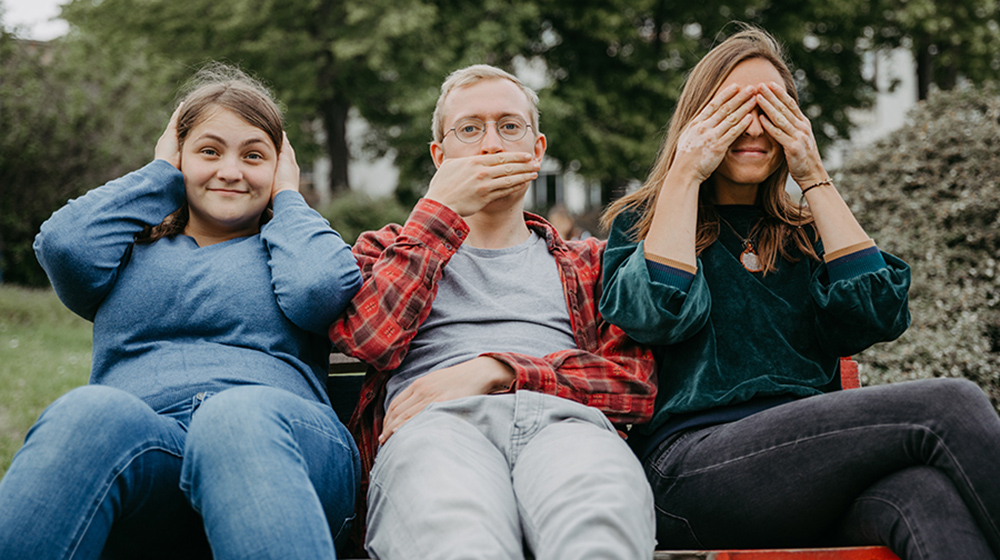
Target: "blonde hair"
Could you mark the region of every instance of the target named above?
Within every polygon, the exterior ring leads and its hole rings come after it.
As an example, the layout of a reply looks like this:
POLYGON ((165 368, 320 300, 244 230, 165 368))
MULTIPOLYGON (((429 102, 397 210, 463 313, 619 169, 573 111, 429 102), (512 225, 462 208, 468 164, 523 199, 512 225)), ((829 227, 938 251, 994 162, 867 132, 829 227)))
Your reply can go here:
MULTIPOLYGON (((649 231, 659 191, 675 158, 680 135, 689 123, 713 98, 722 84, 737 65, 751 59, 764 59, 773 65, 781 77, 787 92, 798 103, 798 98, 792 75, 784 59, 784 53, 777 41, 764 30, 743 24, 741 30, 712 49, 693 69, 687 79, 652 171, 640 189, 613 202, 602 215, 602 227, 609 229, 615 218, 624 211, 638 211, 639 216, 629 233, 636 240, 644 239, 649 231)), ((787 249, 788 242, 793 240, 802 253, 818 260, 807 232, 800 226, 812 223, 811 213, 791 201, 784 188, 788 175, 787 163, 783 157, 779 167, 759 185, 755 204, 763 209, 764 215, 757 243, 765 273, 774 271, 778 253, 788 260, 796 260, 787 249)), ((718 239, 720 228, 719 216, 713 204, 714 182, 711 178, 700 185, 695 253, 699 254, 718 239)))
POLYGON ((447 97, 454 89, 470 86, 485 80, 500 79, 507 80, 515 84, 524 94, 529 104, 531 129, 536 137, 539 133, 539 123, 538 96, 534 91, 523 84, 518 78, 503 70, 486 64, 476 64, 452 72, 441 86, 441 92, 436 104, 432 119, 432 133, 435 142, 441 142, 444 138, 444 104, 447 97))
MULTIPOLYGON (((238 68, 213 61, 200 69, 189 81, 184 89, 187 93, 182 97, 183 107, 178 117, 177 124, 178 145, 182 146, 191 130, 212 115, 213 111, 220 108, 230 110, 249 124, 263 131, 273 143, 276 151, 280 152, 283 142, 283 123, 282 114, 270 91, 260 82, 238 68)), ((188 202, 184 201, 179 209, 169 215, 158 225, 146 228, 136 236, 136 243, 151 243, 163 237, 171 237, 183 232, 189 220, 188 202)), ((261 216, 260 226, 268 222, 273 213, 269 206, 261 216)))

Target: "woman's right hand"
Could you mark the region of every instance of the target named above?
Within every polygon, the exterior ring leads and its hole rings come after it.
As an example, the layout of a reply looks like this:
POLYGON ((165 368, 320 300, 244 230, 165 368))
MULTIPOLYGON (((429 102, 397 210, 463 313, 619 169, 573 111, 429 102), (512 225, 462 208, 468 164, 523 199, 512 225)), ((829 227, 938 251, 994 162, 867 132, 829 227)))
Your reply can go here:
POLYGON ((697 184, 700 184, 711 176, 721 163, 731 145, 750 125, 753 117, 751 113, 756 107, 756 87, 748 86, 742 89, 734 84, 719 92, 702 111, 691 120, 680 135, 672 167, 684 169, 693 174, 697 184))
POLYGON ((179 170, 180 168, 180 150, 177 131, 177 123, 183 104, 182 102, 175 110, 172 115, 165 130, 157 142, 154 152, 154 158, 166 161, 179 170))

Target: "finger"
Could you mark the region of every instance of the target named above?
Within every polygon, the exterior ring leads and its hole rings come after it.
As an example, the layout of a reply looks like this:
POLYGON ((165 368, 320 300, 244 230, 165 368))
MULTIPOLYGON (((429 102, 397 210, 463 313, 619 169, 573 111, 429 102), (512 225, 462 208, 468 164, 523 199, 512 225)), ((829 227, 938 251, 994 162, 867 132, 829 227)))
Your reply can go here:
POLYGON ((793 136, 781 128, 775 125, 772 120, 765 114, 760 117, 761 124, 765 131, 781 145, 787 154, 792 146, 794 138, 793 136))
POLYGON ((486 183, 483 187, 483 192, 488 193, 494 193, 498 191, 511 191, 529 183, 538 177, 537 172, 526 172, 497 177, 486 183))
MULTIPOLYGON (((706 120, 706 124, 714 128, 721 123, 725 123, 728 119, 729 126, 735 125, 742 117, 736 118, 731 118, 734 112, 738 111, 744 107, 749 100, 752 108, 756 101, 752 101, 756 92, 756 87, 752 86, 747 86, 743 89, 738 88, 733 95, 729 96, 719 105, 718 109, 710 118, 706 120)), ((728 91, 735 86, 735 84, 726 90, 728 91)))
POLYGON ((712 116, 716 114, 723 105, 731 98, 739 93, 739 88, 735 83, 728 87, 719 91, 699 113, 695 117, 691 122, 707 122, 712 116))
POLYGON ((780 102, 788 108, 790 112, 798 118, 806 121, 807 119, 796 101, 788 92, 785 88, 775 82, 771 82, 765 85, 762 89, 772 93, 780 102))
POLYGON ((756 97, 751 96, 740 105, 733 110, 716 128, 716 134, 721 138, 725 138, 730 136, 734 139, 744 132, 752 120, 747 118, 757 105, 756 97), (733 131, 737 131, 734 136, 733 131))
POLYGON ((790 136, 798 129, 788 108, 782 104, 775 105, 776 98, 769 99, 767 95, 758 95, 758 104, 772 125, 779 129, 784 133, 790 136))
POLYGON ((179 116, 183 107, 184 103, 182 100, 175 109, 170 118, 168 122, 168 130, 172 129, 176 130, 177 121, 179 120, 179 116))
POLYGON ((411 403, 409 406, 396 410, 391 416, 387 414, 379 440, 383 443, 406 423, 425 408, 430 403, 424 402, 411 403))
POLYGON ((769 114, 771 120, 775 125, 783 128, 790 134, 794 135, 796 131, 811 136, 812 132, 811 124, 791 97, 783 89, 777 88, 773 82, 771 87, 762 87, 761 105, 766 111, 768 107, 774 111, 769 114), (787 126, 783 123, 787 121, 787 126))
POLYGON ((526 152, 499 152, 501 153, 491 154, 484 157, 485 164, 491 166, 502 165, 508 163, 528 162, 533 158, 533 154, 526 152))
POLYGON ((490 169, 490 174, 492 178, 502 178, 517 175, 536 172, 539 168, 538 164, 534 162, 530 162, 526 163, 517 163, 519 164, 509 163, 494 167, 490 169))
POLYGON ((752 114, 746 113, 738 123, 727 130, 720 136, 720 143, 728 148, 738 138, 747 130, 752 122, 753 118, 752 114))

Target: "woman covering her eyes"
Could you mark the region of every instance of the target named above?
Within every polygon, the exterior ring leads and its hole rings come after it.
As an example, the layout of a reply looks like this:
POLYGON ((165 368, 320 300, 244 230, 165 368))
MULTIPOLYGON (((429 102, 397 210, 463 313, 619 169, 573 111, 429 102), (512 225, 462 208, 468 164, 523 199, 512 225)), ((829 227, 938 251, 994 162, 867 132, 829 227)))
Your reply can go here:
POLYGON ((214 64, 202 71, 156 145, 153 163, 69 202, 42 225, 34 248, 59 297, 70 309, 94 323, 91 384, 68 392, 42 413, 0 484, 0 549, 4 558, 333 558, 335 539, 351 519, 360 472, 358 453, 352 439, 331 408, 325 390, 330 345, 325 331, 360 286, 360 272, 348 246, 320 215, 308 207, 298 191, 299 168, 283 130, 281 114, 267 90, 237 69, 214 64))
POLYGON ((634 431, 630 441, 643 462, 656 499, 659 547, 671 548, 756 548, 859 544, 885 544, 902 558, 994 558, 1000 555, 1000 420, 981 389, 966 380, 934 379, 845 391, 839 390, 838 359, 900 336, 910 323, 908 308, 909 267, 898 258, 879 251, 853 216, 824 169, 809 121, 800 109, 792 77, 775 40, 765 32, 748 26, 716 47, 690 72, 658 159, 644 187, 611 206, 603 218, 612 228, 605 260, 601 314, 637 340, 654 346, 660 370, 656 412, 651 423, 634 431), (805 209, 784 192, 789 175, 809 206, 805 209))

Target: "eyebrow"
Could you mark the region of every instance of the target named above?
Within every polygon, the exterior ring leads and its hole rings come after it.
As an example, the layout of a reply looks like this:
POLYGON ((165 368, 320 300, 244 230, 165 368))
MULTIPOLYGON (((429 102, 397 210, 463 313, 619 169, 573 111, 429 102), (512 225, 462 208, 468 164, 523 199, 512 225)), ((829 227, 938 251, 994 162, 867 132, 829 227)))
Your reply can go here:
MULTIPOLYGON (((224 145, 229 146, 225 139, 215 134, 209 132, 201 135, 197 140, 209 139, 214 140, 224 145)), ((261 137, 251 137, 240 144, 240 149, 250 145, 260 143, 267 144, 267 141, 261 137)))
POLYGON ((455 119, 455 123, 467 118, 476 118, 483 121, 498 121, 506 117, 514 116, 522 119, 527 122, 531 119, 515 112, 505 112, 503 113, 495 113, 487 114, 479 113, 464 115, 455 119), (489 118, 493 116, 496 118, 489 118))

